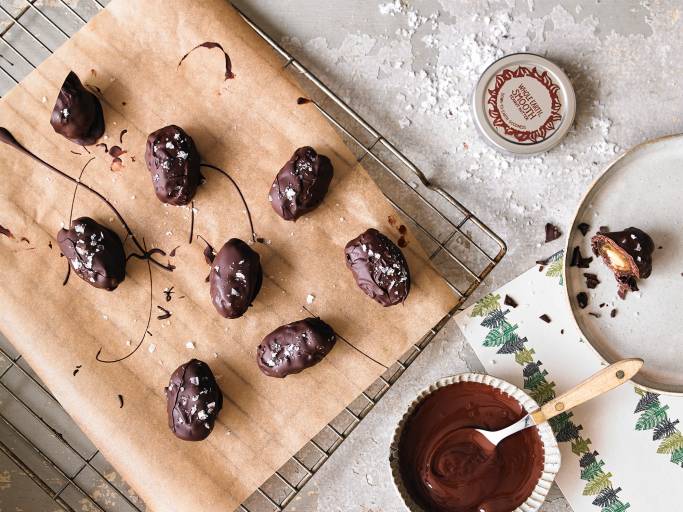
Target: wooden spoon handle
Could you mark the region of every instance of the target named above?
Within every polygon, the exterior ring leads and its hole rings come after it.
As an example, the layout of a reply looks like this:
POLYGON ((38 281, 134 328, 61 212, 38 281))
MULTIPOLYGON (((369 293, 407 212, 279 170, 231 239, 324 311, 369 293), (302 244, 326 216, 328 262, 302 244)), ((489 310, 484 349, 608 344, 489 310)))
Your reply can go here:
POLYGON ((643 359, 632 358, 619 361, 604 368, 568 391, 543 405, 540 410, 531 414, 536 424, 546 421, 559 414, 573 408, 630 380, 641 368, 643 364, 643 359))

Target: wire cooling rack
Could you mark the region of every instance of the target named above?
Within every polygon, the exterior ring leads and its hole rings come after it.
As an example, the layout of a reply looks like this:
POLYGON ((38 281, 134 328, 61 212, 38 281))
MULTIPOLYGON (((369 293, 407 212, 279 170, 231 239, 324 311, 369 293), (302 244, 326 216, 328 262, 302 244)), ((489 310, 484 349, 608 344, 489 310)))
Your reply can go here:
MULTIPOLYGON (((282 511, 417 357, 505 255, 506 244, 459 201, 439 187, 434 186, 416 166, 383 136, 246 16, 242 14, 246 22, 270 45, 305 91, 310 102, 301 108, 316 108, 335 127, 402 217, 398 222, 406 222, 459 299, 456 306, 318 434, 265 482, 237 509, 241 512, 282 511)), ((73 423, 54 397, 10 345, 0 348, 0 451, 45 493, 44 498, 66 510, 143 511, 145 506, 116 475, 98 451, 73 423)), ((107 4, 109 0, 0 0, 0 91, 6 92, 107 4)))

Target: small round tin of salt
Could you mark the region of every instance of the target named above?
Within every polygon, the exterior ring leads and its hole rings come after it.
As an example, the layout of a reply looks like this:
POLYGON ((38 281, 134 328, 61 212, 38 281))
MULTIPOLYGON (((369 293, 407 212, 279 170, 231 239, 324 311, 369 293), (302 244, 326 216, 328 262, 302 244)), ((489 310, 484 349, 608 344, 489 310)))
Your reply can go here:
POLYGON ((565 73, 555 64, 541 56, 529 53, 519 53, 506 56, 494 62, 482 74, 473 93, 472 104, 475 123, 485 139, 497 149, 520 155, 528 155, 543 152, 557 145, 571 128, 576 110, 576 101, 573 86, 565 73))

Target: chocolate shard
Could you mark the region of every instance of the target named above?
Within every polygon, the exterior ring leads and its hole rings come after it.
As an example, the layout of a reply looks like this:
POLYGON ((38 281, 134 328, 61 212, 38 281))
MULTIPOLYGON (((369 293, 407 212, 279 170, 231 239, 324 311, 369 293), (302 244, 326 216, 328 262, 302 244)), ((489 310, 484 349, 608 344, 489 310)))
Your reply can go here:
POLYGON ((618 284, 618 294, 621 299, 625 298, 627 291, 637 291, 637 280, 648 278, 652 270, 652 257, 655 247, 653 240, 646 232, 634 227, 630 227, 622 231, 614 232, 604 232, 600 231, 592 237, 591 242, 592 249, 594 254, 601 257, 603 262, 614 274, 618 284))
POLYGON ((292 157, 281 169, 276 176, 269 193, 269 200, 274 211, 285 220, 295 221, 303 215, 317 208, 322 202, 327 192, 333 176, 333 167, 330 160, 326 156, 317 154, 312 147, 301 147, 295 151, 292 157))
POLYGON ((255 299, 261 288, 263 277, 259 254, 253 250, 242 240, 234 238, 224 244, 213 260, 209 276, 211 300, 218 313, 227 318, 234 319, 242 316, 255 299))
POLYGON ((504 300, 504 304, 514 308, 518 307, 518 305, 517 301, 508 295, 506 293, 504 300))
POLYGON ((169 125, 150 134, 147 140, 145 156, 146 165, 151 175, 155 192, 159 200, 164 203, 181 206, 189 204, 194 196, 202 178, 200 171, 200 157, 192 138, 181 128, 175 125, 169 125))
POLYGON ((580 223, 577 227, 577 228, 582 234, 584 236, 587 234, 590 229, 590 225, 586 223, 580 223))
POLYGON ((188 441, 199 441, 205 439, 213 429, 215 421, 222 407, 223 399, 222 393, 209 366, 205 363, 196 359, 192 359, 186 363, 178 367, 171 376, 169 384, 165 389, 167 401, 167 412, 169 428, 178 438, 188 441))
POLYGON ((580 250, 579 246, 575 246, 573 250, 571 259, 570 263, 570 267, 589 268, 590 264, 593 260, 593 257, 583 257, 580 250))
POLYGON ((548 243, 557 239, 561 237, 561 231, 554 225, 550 223, 546 223, 545 228, 545 243, 548 243))
POLYGON ((600 281, 596 274, 590 273, 585 273, 583 274, 586 279, 586 284, 587 288, 592 289, 596 288, 599 283, 600 285, 600 281))
POLYGON ((115 290, 125 277, 126 258, 122 242, 118 235, 113 231, 101 225, 89 217, 81 217, 72 221, 69 229, 61 229, 57 235, 57 241, 62 253, 68 260, 70 266, 79 277, 93 286, 111 291, 115 290))
POLYGON ((404 302, 409 294, 411 281, 407 262, 401 250, 387 237, 372 227, 345 245, 346 266, 351 270, 356 282, 363 292, 380 304, 385 307, 392 306, 404 302))
POLYGON ((84 87, 76 74, 70 70, 61 88, 51 115, 50 124, 56 132, 74 143, 85 146, 94 144, 103 134, 105 126, 103 111, 100 101, 95 95, 84 87))
POLYGON ((298 373, 320 362, 334 347, 336 340, 336 335, 333 328, 319 318, 307 318, 277 328, 265 337, 257 349, 257 363, 261 371, 268 376, 282 378, 288 375, 298 373))
POLYGON ((545 322, 547 323, 551 323, 551 318, 546 314, 544 314, 539 317, 539 318, 545 322))

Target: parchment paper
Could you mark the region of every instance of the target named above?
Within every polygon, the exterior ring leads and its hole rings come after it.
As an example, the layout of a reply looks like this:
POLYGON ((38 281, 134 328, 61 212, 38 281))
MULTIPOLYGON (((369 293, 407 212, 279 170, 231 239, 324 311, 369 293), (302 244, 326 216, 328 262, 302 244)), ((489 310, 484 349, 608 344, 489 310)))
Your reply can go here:
MULTIPOLYGON (((296 105, 301 93, 270 49, 223 0, 197 2, 116 0, 0 101, 0 120, 26 147, 74 177, 90 155, 53 132, 49 124, 50 112, 64 77, 72 68, 84 82, 102 89, 108 147, 117 143, 123 128, 124 169, 114 173, 102 148, 89 148, 96 157, 82 179, 113 200, 139 239, 168 250, 178 246, 173 274, 153 268, 153 303, 173 312, 168 320, 156 320, 156 306, 148 336, 138 353, 120 364, 96 363, 95 354, 103 346, 103 357, 112 358, 126 354, 144 333, 149 304, 150 284, 146 262, 133 259, 128 264, 126 281, 113 293, 95 289, 72 274, 67 286, 61 284, 67 267, 54 238, 68 220, 73 186, 7 146, 0 146, 0 224, 12 230, 16 238, 0 237, 0 319, 3 331, 91 439, 153 510, 232 510, 355 397, 455 304, 456 298, 431 266, 409 232, 405 252, 412 275, 412 289, 405 305, 384 309, 359 291, 343 260, 344 243, 373 226, 397 240, 398 234, 387 218, 396 214, 335 132, 311 105, 296 105), (243 318, 228 321, 217 314, 210 301, 201 241, 188 245, 190 209, 162 205, 156 198, 143 159, 146 134, 172 122, 183 127, 195 140, 204 161, 223 167, 237 180, 251 208, 256 232, 269 243, 257 244, 266 277, 257 301, 243 318), (167 425, 163 390, 173 369, 194 356, 211 364, 226 398, 214 431, 205 442, 189 443, 174 438, 167 425), (255 350, 262 337, 279 325, 305 317, 304 306, 330 323, 343 339, 320 365, 280 381, 261 374, 255 363, 255 350), (310 145, 333 160, 335 176, 323 206, 295 223, 282 221, 272 210, 266 196, 275 174, 298 146, 310 145), (236 79, 224 81, 224 59, 218 50, 198 49, 176 69, 181 55, 203 41, 219 41, 229 53, 236 79), (171 302, 165 301, 163 289, 174 286, 171 302), (316 296, 312 304, 305 304, 308 294, 316 296), (118 393, 124 396, 124 407, 119 407, 118 393)), ((250 238, 242 205, 228 180, 209 169, 204 171, 207 179, 195 198, 195 230, 218 248, 230 237, 250 238)), ((74 217, 88 215, 124 235, 123 229, 103 203, 81 189, 76 198, 74 217)))

